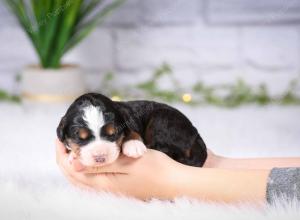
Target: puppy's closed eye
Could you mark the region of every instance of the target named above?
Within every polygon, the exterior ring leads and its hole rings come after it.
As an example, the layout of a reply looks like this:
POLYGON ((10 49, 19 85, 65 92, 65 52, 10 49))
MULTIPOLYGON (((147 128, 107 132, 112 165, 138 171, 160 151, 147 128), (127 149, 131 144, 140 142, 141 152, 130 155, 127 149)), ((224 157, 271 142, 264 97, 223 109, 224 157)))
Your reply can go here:
POLYGON ((84 128, 80 128, 78 132, 79 138, 84 140, 88 138, 89 136, 90 135, 88 130, 84 128))
POLYGON ((110 124, 105 125, 104 130, 105 134, 106 134, 110 136, 115 134, 116 133, 116 129, 114 125, 112 123, 108 123, 110 124))

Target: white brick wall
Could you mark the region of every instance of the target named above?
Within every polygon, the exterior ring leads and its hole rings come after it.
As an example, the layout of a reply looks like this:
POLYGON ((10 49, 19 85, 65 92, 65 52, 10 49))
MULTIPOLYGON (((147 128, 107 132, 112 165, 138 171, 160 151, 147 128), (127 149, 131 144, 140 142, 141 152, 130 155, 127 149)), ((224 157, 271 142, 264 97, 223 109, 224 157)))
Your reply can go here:
POLYGON ((224 23, 239 24, 254 24, 265 25, 283 23, 298 23, 300 20, 300 0, 261 0, 257 1, 245 0, 208 0, 206 2, 207 20, 211 23, 226 24, 224 23))
POLYGON ((159 65, 164 61, 168 62, 174 67, 185 67, 198 68, 211 67, 215 68, 220 67, 227 68, 234 67, 238 62, 238 45, 236 42, 238 38, 237 30, 230 28, 207 28, 196 26, 190 27, 155 27, 143 28, 137 31, 127 30, 123 30, 117 31, 117 63, 119 68, 127 70, 130 69, 136 70, 147 67, 151 67, 152 68, 159 65))
MULTIPOLYGON (((91 88, 96 89, 101 79, 101 73, 112 70, 126 76, 136 74, 137 78, 142 79, 144 74, 151 71, 163 62, 169 63, 173 68, 177 77, 187 85, 198 79, 202 79, 210 83, 232 81, 238 77, 244 78, 254 85, 263 81, 269 83, 274 91, 282 89, 291 79, 299 76, 300 70, 300 0, 276 0, 272 1, 266 0, 257 1, 245 0, 162 0, 127 0, 127 2, 110 17, 78 47, 65 56, 64 62, 78 63, 86 69, 88 82, 91 88)), ((0 88, 17 89, 14 79, 17 72, 25 65, 37 62, 37 59, 29 41, 20 29, 11 15, 0 2, 0 88)))
POLYGON ((201 5, 198 0, 162 0, 164 1, 158 0, 152 0, 150 1, 141 1, 142 10, 144 15, 143 20, 148 24, 154 25, 157 24, 190 24, 194 22, 199 17, 199 13, 201 5))
POLYGON ((299 51, 300 46, 300 42, 299 29, 292 27, 252 27, 243 29, 242 34, 242 43, 243 53, 246 64, 250 65, 254 67, 260 68, 273 71, 286 69, 286 70, 299 68, 300 56, 299 51))
POLYGON ((1 43, 0 62, 1 64, 0 69, 17 69, 20 67, 29 63, 33 63, 37 62, 37 58, 34 50, 29 40, 25 34, 21 29, 17 28, 12 28, 9 26, 5 26, 7 27, 0 28, 0 43, 1 43))
POLYGON ((63 61, 67 63, 76 63, 80 65, 85 68, 97 69, 102 70, 110 70, 113 65, 113 47, 112 36, 109 30, 105 29, 97 29, 89 35, 87 39, 86 39, 69 53, 65 56, 63 61))
POLYGON ((125 4, 121 5, 123 6, 119 8, 117 13, 112 13, 110 17, 105 20, 104 25, 110 27, 131 27, 136 26, 140 24, 143 16, 143 13, 141 9, 140 11, 141 5, 141 0, 127 0, 125 4))

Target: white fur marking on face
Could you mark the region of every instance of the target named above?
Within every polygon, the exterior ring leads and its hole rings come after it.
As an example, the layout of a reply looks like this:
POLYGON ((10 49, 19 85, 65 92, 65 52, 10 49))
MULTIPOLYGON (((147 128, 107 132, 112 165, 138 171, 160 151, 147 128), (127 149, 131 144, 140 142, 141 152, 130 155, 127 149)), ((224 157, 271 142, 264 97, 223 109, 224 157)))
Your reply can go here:
POLYGON ((99 140, 100 138, 100 131, 101 127, 105 124, 102 112, 99 107, 96 107, 92 105, 90 105, 86 107, 82 110, 84 111, 83 118, 86 122, 89 128, 94 134, 96 140, 99 140))
POLYGON ((104 141, 99 140, 101 141, 94 141, 83 147, 82 147, 80 155, 80 159, 83 165, 89 166, 98 165, 95 161, 94 156, 101 155, 105 158, 105 162, 101 164, 101 165, 108 164, 113 162, 118 158, 120 151, 119 147, 118 146, 115 142, 111 142, 103 140, 104 141))
POLYGON ((137 158, 143 155, 147 150, 147 149, 143 142, 139 140, 129 140, 124 143, 122 147, 123 151, 123 153, 129 157, 137 158))
POLYGON ((106 164, 111 163, 116 160, 119 155, 120 150, 116 142, 112 142, 105 140, 101 139, 100 134, 100 130, 105 123, 104 121, 103 114, 100 108, 90 105, 83 109, 84 115, 83 113, 83 118, 87 124, 88 128, 92 131, 94 136, 95 136, 95 140, 82 147, 80 151, 80 159, 83 165, 91 166, 96 165, 100 165, 95 162, 95 156, 101 156, 101 155, 105 158, 105 162, 102 163, 102 165, 106 164))

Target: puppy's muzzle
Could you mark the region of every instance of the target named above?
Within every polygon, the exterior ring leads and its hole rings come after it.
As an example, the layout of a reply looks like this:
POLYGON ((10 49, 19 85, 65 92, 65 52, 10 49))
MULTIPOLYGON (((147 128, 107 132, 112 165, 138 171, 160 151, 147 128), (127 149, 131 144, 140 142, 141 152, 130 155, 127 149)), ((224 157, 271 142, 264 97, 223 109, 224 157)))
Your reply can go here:
POLYGON ((106 157, 108 156, 104 155, 94 155, 93 157, 96 163, 104 163, 106 161, 106 157))

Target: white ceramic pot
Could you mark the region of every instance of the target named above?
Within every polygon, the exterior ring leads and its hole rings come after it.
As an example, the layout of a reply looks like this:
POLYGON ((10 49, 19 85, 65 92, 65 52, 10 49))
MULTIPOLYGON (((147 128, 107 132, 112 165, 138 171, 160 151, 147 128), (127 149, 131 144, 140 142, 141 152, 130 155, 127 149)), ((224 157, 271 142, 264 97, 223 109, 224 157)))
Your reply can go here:
POLYGON ((21 95, 22 101, 26 102, 49 103, 68 103, 73 101, 77 97, 82 94, 86 92, 86 87, 84 81, 83 73, 79 66, 72 65, 65 65, 59 69, 44 69, 37 66, 29 66, 23 69, 21 73, 21 95))

